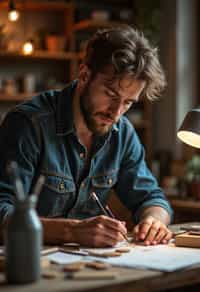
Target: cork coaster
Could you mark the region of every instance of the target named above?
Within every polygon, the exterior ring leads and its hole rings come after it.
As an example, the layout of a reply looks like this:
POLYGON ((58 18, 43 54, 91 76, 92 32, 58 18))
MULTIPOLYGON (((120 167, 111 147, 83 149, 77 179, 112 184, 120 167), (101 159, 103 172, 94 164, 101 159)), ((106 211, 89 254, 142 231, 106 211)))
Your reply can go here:
POLYGON ((82 270, 85 266, 85 263, 83 262, 78 262, 74 263, 68 264, 63 267, 63 271, 66 272, 74 272, 82 270))
POLYGON ((114 251, 121 253, 127 253, 131 251, 131 248, 127 247, 120 247, 122 248, 118 248, 114 251))
POLYGON ((106 263, 100 262, 87 262, 86 265, 86 267, 98 270, 105 270, 111 267, 111 265, 106 263))

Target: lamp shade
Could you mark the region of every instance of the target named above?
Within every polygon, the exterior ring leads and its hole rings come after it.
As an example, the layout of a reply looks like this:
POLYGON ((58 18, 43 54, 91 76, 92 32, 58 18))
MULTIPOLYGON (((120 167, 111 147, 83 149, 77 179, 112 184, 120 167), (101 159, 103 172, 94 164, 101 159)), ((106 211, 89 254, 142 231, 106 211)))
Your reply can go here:
POLYGON ((195 108, 190 111, 189 111, 184 119, 182 124, 178 131, 177 135, 179 139, 183 141, 185 143, 197 148, 200 148, 200 107, 196 108, 195 108))

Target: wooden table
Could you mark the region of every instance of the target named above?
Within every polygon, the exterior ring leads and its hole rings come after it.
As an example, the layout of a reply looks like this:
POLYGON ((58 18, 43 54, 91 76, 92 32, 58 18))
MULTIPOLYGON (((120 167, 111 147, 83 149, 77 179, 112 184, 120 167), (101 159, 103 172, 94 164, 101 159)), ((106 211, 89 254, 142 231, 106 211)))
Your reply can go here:
MULTIPOLYGON (((28 291, 33 292, 69 292, 76 291, 107 292, 126 292, 139 291, 143 292, 150 291, 165 291, 169 289, 174 289, 171 291, 189 291, 186 286, 195 284, 200 286, 200 267, 195 267, 182 271, 178 271, 171 273, 167 273, 156 271, 133 269, 119 268, 113 267, 112 270, 119 272, 119 276, 115 279, 109 280, 87 280, 83 281, 79 280, 59 279, 41 279, 38 283, 26 285, 6 285, 3 274, 0 275, 0 291, 5 292, 24 292, 28 291), (175 288, 179 288, 182 290, 175 290, 175 288)), ((175 230, 180 226, 172 226, 172 229, 175 230)), ((200 289, 195 286, 196 292, 200 289)), ((192 224, 197 224, 197 222, 193 222, 192 224)), ((188 287, 191 292, 191 287, 188 287)))

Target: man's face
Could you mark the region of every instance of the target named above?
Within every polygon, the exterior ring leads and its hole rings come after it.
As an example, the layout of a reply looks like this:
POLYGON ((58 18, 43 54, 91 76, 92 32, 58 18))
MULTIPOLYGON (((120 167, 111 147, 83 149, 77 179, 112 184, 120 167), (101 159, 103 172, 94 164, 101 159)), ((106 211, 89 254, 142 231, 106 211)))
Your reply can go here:
POLYGON ((85 121, 87 128, 93 133, 97 135, 104 135, 111 129, 112 125, 118 121, 121 115, 125 113, 130 107, 134 103, 138 101, 140 94, 144 88, 146 82, 139 80, 135 80, 129 76, 122 79, 118 79, 111 82, 109 74, 99 73, 93 79, 88 81, 84 87, 80 95, 80 105, 81 111, 85 121))

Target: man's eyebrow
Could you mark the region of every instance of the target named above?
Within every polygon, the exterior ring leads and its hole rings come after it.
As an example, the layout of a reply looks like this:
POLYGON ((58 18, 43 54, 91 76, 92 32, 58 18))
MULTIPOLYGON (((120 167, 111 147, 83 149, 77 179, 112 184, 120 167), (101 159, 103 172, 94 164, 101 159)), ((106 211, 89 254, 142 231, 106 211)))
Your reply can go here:
POLYGON ((121 97, 121 96, 118 91, 113 88, 112 86, 107 83, 104 83, 105 87, 110 90, 114 92, 112 93, 114 93, 118 96, 121 97))
MULTIPOLYGON (((119 91, 116 91, 113 87, 106 83, 104 84, 106 88, 112 91, 117 95, 115 96, 122 97, 118 92, 119 91)), ((139 97, 137 97, 137 99, 131 97, 129 98, 133 103, 137 103, 139 99, 139 97)))

